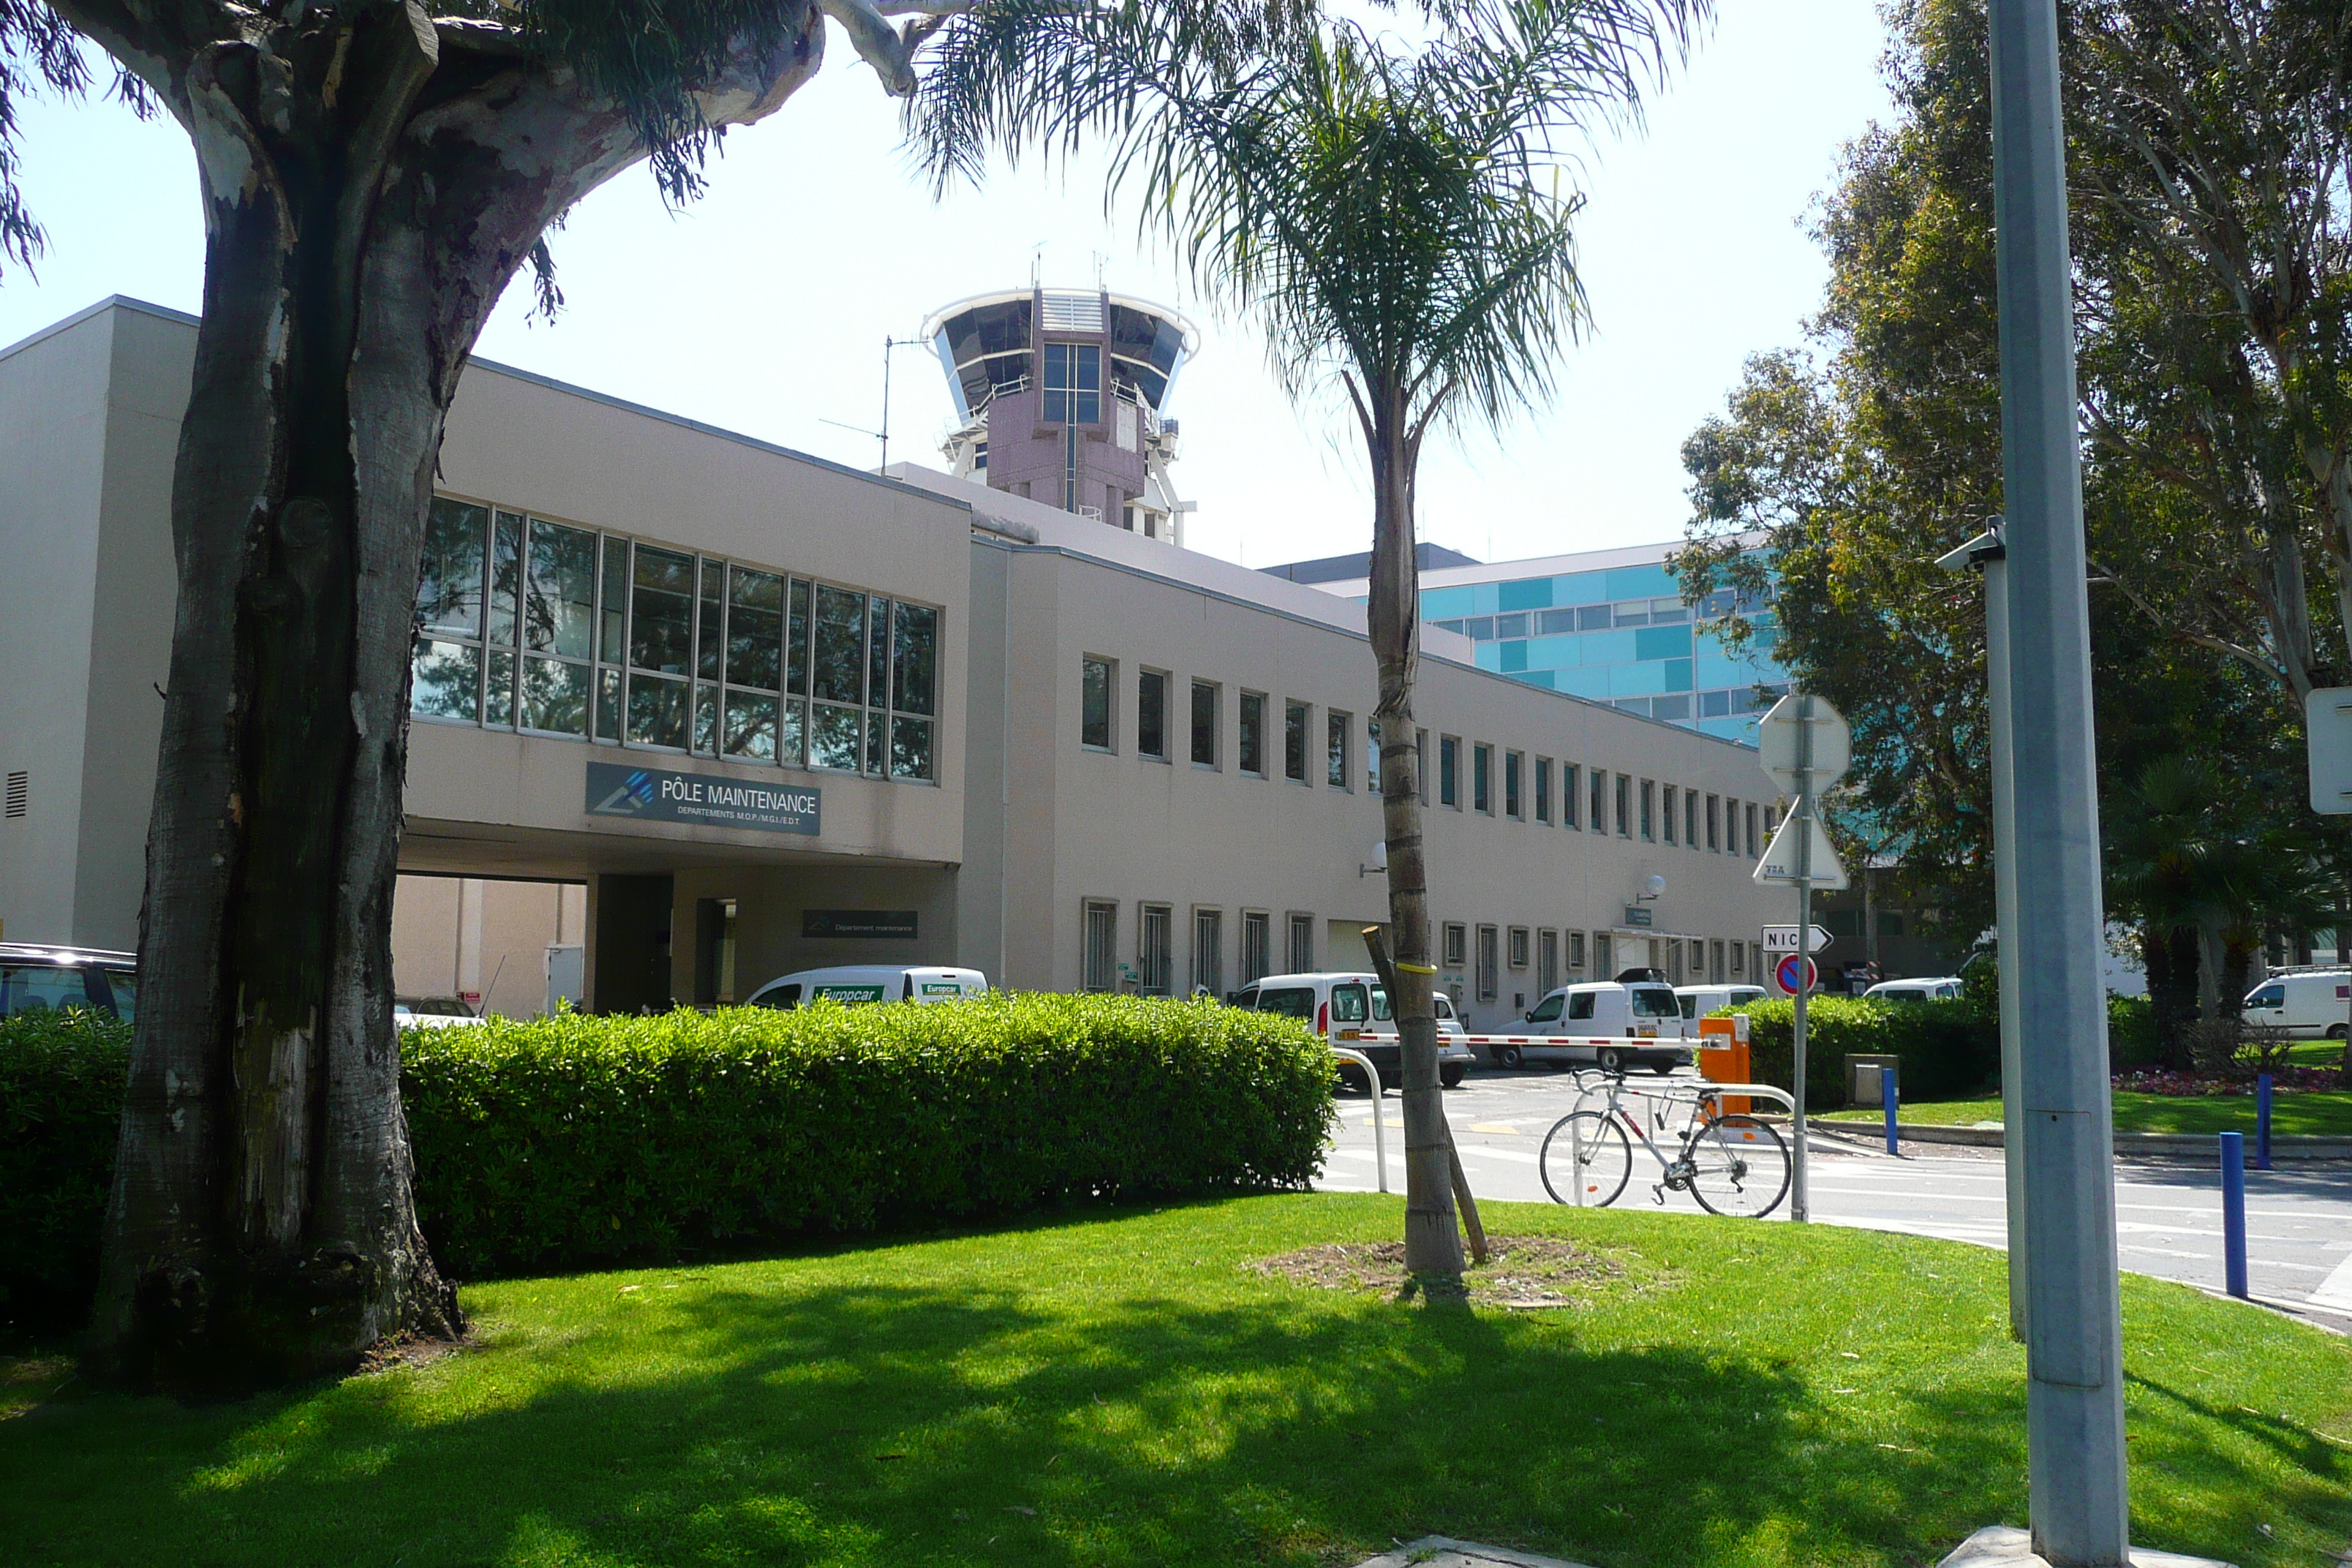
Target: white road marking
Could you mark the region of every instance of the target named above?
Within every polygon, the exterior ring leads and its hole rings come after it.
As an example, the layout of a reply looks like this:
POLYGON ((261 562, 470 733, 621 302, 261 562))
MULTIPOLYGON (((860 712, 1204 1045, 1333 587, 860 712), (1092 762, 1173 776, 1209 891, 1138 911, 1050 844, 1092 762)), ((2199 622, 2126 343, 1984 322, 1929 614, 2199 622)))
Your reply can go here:
POLYGON ((2347 1258, 2346 1261, 2336 1267, 2308 1298, 2312 1304, 2352 1313, 2352 1258, 2347 1258))

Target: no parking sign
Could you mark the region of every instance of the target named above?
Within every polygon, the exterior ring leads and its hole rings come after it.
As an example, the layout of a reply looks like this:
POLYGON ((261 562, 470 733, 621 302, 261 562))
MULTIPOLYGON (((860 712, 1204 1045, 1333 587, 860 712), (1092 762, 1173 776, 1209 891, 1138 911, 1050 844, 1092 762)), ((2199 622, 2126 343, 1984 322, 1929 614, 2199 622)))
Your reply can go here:
POLYGON ((1775 983, 1783 994, 1794 995, 1801 990, 1808 993, 1818 986, 1818 967, 1810 957, 1801 958, 1792 952, 1781 957, 1774 972, 1775 983))

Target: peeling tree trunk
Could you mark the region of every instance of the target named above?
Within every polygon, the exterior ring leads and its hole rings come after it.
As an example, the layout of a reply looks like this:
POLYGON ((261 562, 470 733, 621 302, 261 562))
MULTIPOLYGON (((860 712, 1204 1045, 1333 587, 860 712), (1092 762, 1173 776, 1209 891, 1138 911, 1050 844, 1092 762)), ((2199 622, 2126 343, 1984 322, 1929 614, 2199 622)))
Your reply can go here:
MULTIPOLYGON (((488 312, 553 217, 642 154, 625 118, 494 26, 443 22, 395 3, 184 50, 178 69, 127 13, 58 7, 153 85, 195 141, 208 228, 205 305, 172 499, 178 597, 142 914, 141 1004, 90 1340, 92 1373, 129 1386, 201 1395, 341 1370, 388 1335, 452 1335, 460 1326, 454 1290, 434 1268, 414 1208, 392 1008, 390 919, 402 813, 414 601, 436 458, 458 374, 488 312)), ((814 71, 822 37, 814 10, 781 47, 745 59, 706 100, 714 124, 759 119, 814 71)))
POLYGON ((1417 661, 1418 590, 1412 478, 1419 439, 1401 398, 1375 385, 1371 410, 1360 409, 1374 476, 1375 512, 1368 625, 1380 674, 1378 719, 1391 920, 1398 985, 1391 1001, 1400 1036, 1407 1185, 1406 1268, 1415 1276, 1459 1278, 1465 1265, 1451 1190, 1451 1149, 1438 1073, 1428 908, 1412 695, 1417 661))

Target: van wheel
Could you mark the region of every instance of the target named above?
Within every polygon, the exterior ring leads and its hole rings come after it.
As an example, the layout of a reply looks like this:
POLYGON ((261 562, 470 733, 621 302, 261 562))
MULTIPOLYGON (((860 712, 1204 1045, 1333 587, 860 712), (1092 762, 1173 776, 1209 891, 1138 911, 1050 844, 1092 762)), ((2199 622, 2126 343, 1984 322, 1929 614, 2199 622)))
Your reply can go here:
POLYGON ((2346 1024, 2339 1023, 2332 1026, 2326 1030, 2326 1038, 2342 1041, 2347 1037, 2347 1033, 2352 1033, 2352 1028, 2346 1024))
POLYGON ((1444 1089, 1450 1089, 1458 1088, 1464 1080, 1466 1070, 1465 1067, 1456 1065, 1444 1068, 1441 1072, 1441 1084, 1444 1089))
POLYGON ((1597 1062, 1601 1070, 1612 1073, 1621 1070, 1622 1060, 1622 1053, 1616 1047, 1602 1047, 1598 1052, 1597 1062))
POLYGON ((1517 1069, 1524 1065, 1525 1059, 1522 1048, 1515 1044, 1505 1044, 1493 1048, 1494 1059, 1499 1067, 1508 1069, 1517 1069))

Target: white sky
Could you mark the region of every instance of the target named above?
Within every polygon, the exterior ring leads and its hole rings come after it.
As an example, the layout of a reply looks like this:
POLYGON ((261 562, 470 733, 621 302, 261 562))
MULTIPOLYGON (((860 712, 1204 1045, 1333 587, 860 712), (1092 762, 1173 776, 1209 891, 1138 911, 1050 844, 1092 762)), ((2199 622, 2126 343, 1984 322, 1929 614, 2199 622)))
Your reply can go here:
MULTIPOLYGON (((1296 408, 1274 385, 1251 323, 1201 310, 1171 258, 1139 247, 1129 217, 1107 217, 1092 171, 992 170, 986 186, 935 204, 902 151, 897 111, 835 29, 824 73, 765 123, 730 135, 703 201, 666 213, 642 169, 627 172, 586 201, 552 242, 569 308, 552 326, 527 321, 528 277, 502 302, 478 346, 486 356, 844 462, 872 466, 877 443, 824 420, 872 429, 881 412, 881 340, 913 334, 930 310, 966 295, 1027 283, 1036 254, 1047 286, 1108 286, 1185 308, 1203 328, 1203 346, 1180 377, 1169 411, 1184 425, 1178 491, 1198 501, 1187 535, 1193 547, 1257 565, 1367 548, 1370 510, 1354 436, 1327 403, 1296 408)), ((1421 535, 1487 560, 1675 539, 1687 513, 1678 447, 1729 391, 1746 355, 1795 342, 1827 279, 1802 225, 1843 143, 1887 111, 1875 68, 1884 36, 1873 0, 1722 0, 1722 18, 1686 73, 1651 106, 1646 133, 1593 150, 1580 253, 1597 330, 1561 353, 1559 398, 1505 434, 1429 449, 1423 460, 1421 535)), ((52 243, 37 276, 0 275, 0 346, 115 292, 192 311, 201 304, 202 237, 193 164, 181 132, 167 119, 142 126, 115 102, 40 102, 23 115, 24 187, 52 243)), ((912 347, 897 351, 892 457, 934 463, 951 411, 935 356, 912 347)))

